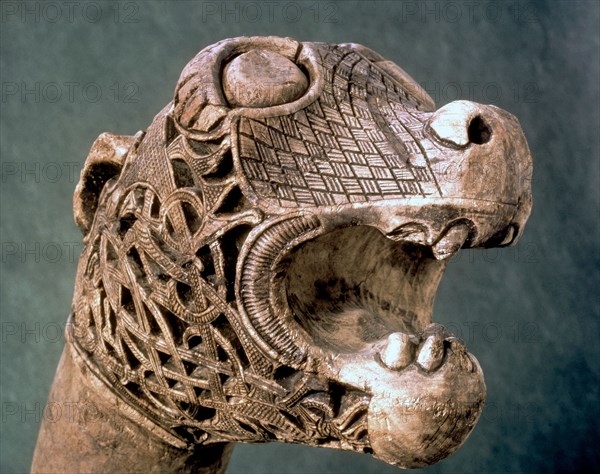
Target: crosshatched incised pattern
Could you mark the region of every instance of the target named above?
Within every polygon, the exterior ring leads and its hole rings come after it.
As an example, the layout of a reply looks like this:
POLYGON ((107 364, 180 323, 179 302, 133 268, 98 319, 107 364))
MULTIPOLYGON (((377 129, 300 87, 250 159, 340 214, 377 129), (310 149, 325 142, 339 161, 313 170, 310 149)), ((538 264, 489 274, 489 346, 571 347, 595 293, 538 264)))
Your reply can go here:
POLYGON ((440 190, 428 156, 437 157, 440 149, 423 134, 423 122, 417 101, 376 66, 361 55, 341 48, 334 48, 323 56, 325 87, 318 99, 304 109, 287 116, 258 119, 242 117, 239 124, 239 156, 245 174, 256 194, 264 198, 275 199, 280 207, 322 206, 418 196, 441 196, 440 190))

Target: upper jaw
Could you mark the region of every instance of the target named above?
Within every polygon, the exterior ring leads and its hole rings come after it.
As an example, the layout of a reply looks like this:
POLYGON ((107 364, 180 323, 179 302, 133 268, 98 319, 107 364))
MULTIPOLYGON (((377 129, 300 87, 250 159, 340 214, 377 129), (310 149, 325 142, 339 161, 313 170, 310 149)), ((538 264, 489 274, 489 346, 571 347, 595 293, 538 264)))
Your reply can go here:
POLYGON ((324 208, 318 210, 322 224, 323 233, 332 232, 344 227, 361 225, 373 227, 390 240, 398 242, 408 242, 431 248, 433 257, 442 260, 452 256, 461 248, 504 246, 516 243, 521 234, 529 213, 530 201, 510 203, 500 201, 465 197, 434 197, 428 196, 367 203, 357 203, 346 207, 324 208))

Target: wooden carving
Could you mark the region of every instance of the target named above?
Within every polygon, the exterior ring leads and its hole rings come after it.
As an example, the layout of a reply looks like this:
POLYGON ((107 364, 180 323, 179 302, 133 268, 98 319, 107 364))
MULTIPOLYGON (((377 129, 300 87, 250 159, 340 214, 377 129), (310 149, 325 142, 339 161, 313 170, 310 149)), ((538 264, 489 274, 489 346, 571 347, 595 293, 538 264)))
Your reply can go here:
POLYGON ((133 137, 102 134, 93 145, 74 196, 75 220, 84 233, 85 247, 80 259, 67 344, 49 400, 93 403, 98 411, 73 423, 60 421, 42 425, 33 465, 33 472, 132 471, 222 472, 234 442, 281 441, 364 452, 403 468, 425 466, 447 457, 463 443, 479 417, 486 396, 482 370, 462 341, 431 320, 433 299, 448 259, 461 248, 512 245, 522 232, 531 208, 531 157, 521 127, 513 116, 497 107, 456 100, 436 111, 432 99, 401 68, 365 47, 354 44, 311 43, 273 37, 247 37, 225 40, 201 51, 183 70, 172 100, 144 131, 133 137))

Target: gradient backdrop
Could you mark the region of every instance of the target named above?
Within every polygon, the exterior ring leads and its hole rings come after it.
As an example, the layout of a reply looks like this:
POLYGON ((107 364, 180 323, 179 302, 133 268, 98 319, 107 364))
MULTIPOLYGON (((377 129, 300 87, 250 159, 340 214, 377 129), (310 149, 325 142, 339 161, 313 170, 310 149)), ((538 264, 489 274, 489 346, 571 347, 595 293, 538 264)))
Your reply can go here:
MULTIPOLYGON (((524 236, 516 248, 484 251, 464 251, 450 265, 437 296, 434 318, 463 338, 484 368, 488 390, 487 404, 479 424, 460 451, 425 472, 579 472, 599 467, 598 441, 599 321, 599 3, 595 1, 426 1, 325 2, 276 0, 268 2, 200 2, 130 1, 120 2, 84 1, 1 2, 1 263, 1 365, 0 472, 28 472, 41 417, 69 415, 46 410, 46 398, 64 342, 62 332, 69 309, 81 236, 72 219, 71 197, 89 146, 102 131, 131 134, 146 127, 156 113, 170 100, 181 69, 201 48, 227 37, 273 34, 314 41, 362 43, 399 64, 427 89, 439 106, 460 98, 495 104, 519 117, 534 156, 534 209, 524 236)), ((400 471, 364 455, 287 445, 237 446, 229 473, 396 473, 400 471)))

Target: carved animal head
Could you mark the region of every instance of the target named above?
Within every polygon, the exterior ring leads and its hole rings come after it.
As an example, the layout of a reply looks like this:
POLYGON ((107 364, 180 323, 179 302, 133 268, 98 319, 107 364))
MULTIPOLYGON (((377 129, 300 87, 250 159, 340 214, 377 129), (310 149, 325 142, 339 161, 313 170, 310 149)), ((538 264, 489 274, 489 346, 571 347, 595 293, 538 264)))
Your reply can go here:
POLYGON ((436 111, 433 101, 402 69, 360 44, 301 43, 285 37, 227 39, 201 51, 183 70, 172 101, 155 118, 146 131, 130 137, 102 134, 92 148, 75 195, 75 217, 85 236, 74 300, 72 342, 92 370, 171 443, 181 446, 227 441, 258 442, 277 440, 367 452, 400 467, 425 466, 448 456, 464 442, 481 413, 486 391, 481 368, 459 339, 431 320, 434 295, 448 258, 461 248, 511 245, 518 239, 531 209, 531 157, 522 131, 515 117, 493 106, 457 100, 436 111))

